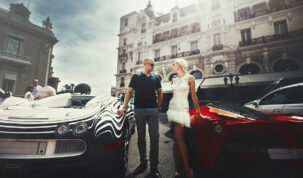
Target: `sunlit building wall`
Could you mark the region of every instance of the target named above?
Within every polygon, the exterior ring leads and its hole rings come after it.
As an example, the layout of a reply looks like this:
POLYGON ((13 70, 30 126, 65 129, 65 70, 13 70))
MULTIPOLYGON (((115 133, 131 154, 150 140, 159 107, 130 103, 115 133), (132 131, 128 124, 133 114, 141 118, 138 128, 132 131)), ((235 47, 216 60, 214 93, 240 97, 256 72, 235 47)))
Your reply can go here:
MULTIPOLYGON (((118 46, 118 65, 116 79, 117 84, 115 93, 117 94, 127 89, 130 79, 133 74, 142 70, 142 61, 144 57, 149 56, 154 58, 156 66, 154 72, 161 77, 164 92, 171 92, 169 86, 171 79, 176 75, 171 72, 172 64, 175 58, 183 58, 187 60, 189 64, 189 73, 195 76, 197 85, 205 78, 220 78, 209 83, 214 84, 206 86, 206 88, 212 88, 225 87, 221 77, 231 74, 240 76, 240 85, 244 86, 255 85, 262 82, 244 79, 246 75, 262 74, 271 73, 294 71, 303 70, 302 60, 298 60, 302 56, 302 11, 303 13, 302 1, 298 0, 287 1, 283 0, 260 1, 244 0, 222 0, 202 1, 202 0, 197 3, 183 8, 176 7, 172 8, 170 12, 156 17, 150 2, 145 9, 138 12, 133 12, 120 18, 119 48, 118 46)), ((269 77, 268 81, 275 79, 269 77)))

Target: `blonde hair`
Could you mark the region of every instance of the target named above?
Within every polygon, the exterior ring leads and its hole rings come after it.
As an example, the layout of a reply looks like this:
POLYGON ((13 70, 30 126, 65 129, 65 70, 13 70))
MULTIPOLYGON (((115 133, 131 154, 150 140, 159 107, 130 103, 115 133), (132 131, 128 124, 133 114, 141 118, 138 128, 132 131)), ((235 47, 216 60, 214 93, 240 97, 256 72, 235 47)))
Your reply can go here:
POLYGON ((182 58, 179 58, 175 60, 174 63, 176 63, 180 65, 182 70, 183 70, 184 73, 188 73, 187 72, 188 65, 186 60, 182 58))

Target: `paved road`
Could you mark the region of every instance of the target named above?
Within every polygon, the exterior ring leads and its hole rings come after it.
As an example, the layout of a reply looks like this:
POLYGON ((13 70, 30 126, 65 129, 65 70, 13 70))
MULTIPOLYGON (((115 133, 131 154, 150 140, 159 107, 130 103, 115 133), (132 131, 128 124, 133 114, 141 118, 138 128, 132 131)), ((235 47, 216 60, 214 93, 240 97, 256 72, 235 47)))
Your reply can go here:
MULTIPOLYGON (((160 114, 159 121, 159 130, 160 134, 159 145, 159 170, 163 178, 174 178, 175 173, 174 160, 174 155, 173 146, 174 148, 173 135, 171 131, 170 133, 170 126, 167 120, 167 119, 166 115, 162 114, 160 114)), ((150 165, 148 165, 148 168, 142 173, 136 176, 132 174, 132 173, 139 164, 140 162, 139 154, 137 146, 137 132, 135 132, 135 134, 131 137, 129 150, 129 154, 128 169, 126 175, 127 178, 150 178, 151 176, 149 175, 150 169, 150 165)), ((148 155, 149 153, 149 142, 150 144, 149 138, 148 131, 146 134, 147 150, 148 155)))

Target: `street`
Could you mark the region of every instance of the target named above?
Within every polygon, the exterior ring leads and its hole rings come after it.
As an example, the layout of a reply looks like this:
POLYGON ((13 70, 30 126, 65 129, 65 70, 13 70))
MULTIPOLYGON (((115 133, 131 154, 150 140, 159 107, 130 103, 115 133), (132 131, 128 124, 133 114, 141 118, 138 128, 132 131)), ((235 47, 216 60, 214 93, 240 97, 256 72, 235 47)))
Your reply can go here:
MULTIPOLYGON (((168 122, 165 114, 160 114, 159 119, 159 131, 160 135, 159 144, 159 170, 163 178, 171 178, 175 176, 174 158, 173 149, 174 144, 172 131, 171 133, 170 128, 170 126, 168 122)), ((137 130, 132 136, 130 142, 129 148, 128 169, 126 175, 127 178, 147 178, 151 177, 149 174, 150 170, 150 166, 148 162, 148 168, 142 173, 138 175, 134 175, 132 174, 135 169, 140 163, 140 159, 137 144, 137 130)), ((149 147, 150 143, 149 139, 148 130, 147 128, 146 138, 147 148, 147 155, 149 155, 149 147)))

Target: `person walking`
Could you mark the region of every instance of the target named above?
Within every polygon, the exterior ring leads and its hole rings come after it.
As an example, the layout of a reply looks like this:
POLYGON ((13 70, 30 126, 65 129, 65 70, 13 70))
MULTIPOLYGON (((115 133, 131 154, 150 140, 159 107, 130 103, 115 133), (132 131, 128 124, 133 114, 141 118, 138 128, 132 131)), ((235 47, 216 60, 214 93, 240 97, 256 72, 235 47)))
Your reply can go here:
POLYGON ((204 116, 200 113, 197 95, 196 96, 195 80, 192 75, 187 74, 187 61, 183 59, 176 59, 174 63, 172 68, 172 72, 177 73, 177 77, 172 79, 172 88, 173 96, 169 104, 169 108, 167 112, 168 121, 172 122, 174 129, 174 137, 176 144, 176 175, 180 175, 182 171, 182 167, 184 168, 185 174, 187 178, 193 178, 193 173, 189 166, 188 159, 187 150, 184 139, 184 127, 190 127, 190 123, 189 106, 188 95, 190 91, 192 99, 195 106, 197 113, 200 118, 204 118, 204 116))
POLYGON ((34 97, 32 93, 34 88, 34 86, 32 85, 28 86, 27 85, 27 89, 26 87, 24 98, 28 100, 29 101, 34 101, 34 97))
POLYGON ((38 99, 39 98, 39 94, 38 96, 40 90, 43 88, 38 84, 38 79, 34 79, 33 82, 33 89, 32 94, 34 97, 34 99, 38 99))
POLYGON ((148 130, 150 138, 150 153, 151 175, 157 178, 161 178, 161 175, 158 169, 159 137, 159 122, 158 118, 161 107, 163 97, 161 85, 159 77, 156 75, 151 73, 154 68, 154 59, 147 57, 143 61, 144 68, 142 72, 133 75, 130 82, 129 87, 127 91, 122 109, 118 110, 118 115, 126 114, 126 109, 131 95, 134 89, 135 93, 134 103, 135 107, 135 115, 138 137, 138 141, 137 143, 139 151, 140 157, 140 165, 135 169, 134 174, 138 174, 143 172, 147 167, 146 144, 145 136, 146 132, 146 122, 148 125, 148 130))
POLYGON ((55 96, 56 94, 56 89, 58 85, 59 81, 60 82, 58 78, 54 77, 50 77, 48 80, 48 84, 45 86, 40 90, 38 96, 39 94, 39 99, 41 99, 51 96, 55 96))

